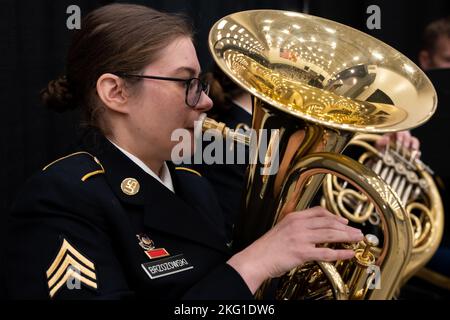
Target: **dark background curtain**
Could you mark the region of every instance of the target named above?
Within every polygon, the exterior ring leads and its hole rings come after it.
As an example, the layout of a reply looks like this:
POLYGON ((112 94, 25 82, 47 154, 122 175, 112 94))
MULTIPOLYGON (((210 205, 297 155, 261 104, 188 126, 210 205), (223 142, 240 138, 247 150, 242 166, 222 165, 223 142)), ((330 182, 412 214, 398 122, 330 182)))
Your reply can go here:
MULTIPOLYGON (((0 65, 1 115, 0 136, 2 149, 1 153, 0 190, 0 237, 3 237, 8 209, 21 186, 29 176, 62 154, 75 136, 78 126, 78 115, 76 111, 63 114, 57 114, 47 110, 40 104, 38 97, 39 91, 52 79, 63 73, 66 50, 73 31, 66 29, 67 7, 74 4, 81 8, 81 14, 85 15, 94 8, 115 1, 75 0, 0 0, 0 65)), ((300 11, 305 10, 311 14, 334 20, 354 27, 362 31, 369 33, 399 50, 415 61, 419 49, 421 31, 427 23, 436 18, 450 14, 450 4, 448 0, 413 1, 351 0, 250 0, 149 0, 145 1, 126 1, 130 3, 145 4, 160 10, 177 12, 182 11, 192 17, 196 25, 198 54, 204 70, 211 62, 207 48, 207 36, 209 29, 215 21, 226 14, 247 9, 266 8, 300 11), (367 30, 366 21, 369 16, 366 12, 367 6, 377 4, 381 9, 381 30, 367 30)))

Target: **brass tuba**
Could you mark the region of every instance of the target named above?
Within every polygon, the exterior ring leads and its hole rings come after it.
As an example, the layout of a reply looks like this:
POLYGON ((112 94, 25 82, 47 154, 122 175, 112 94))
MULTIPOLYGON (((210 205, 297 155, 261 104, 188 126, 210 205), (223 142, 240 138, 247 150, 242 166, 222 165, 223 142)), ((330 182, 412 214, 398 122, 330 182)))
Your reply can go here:
POLYGON ((435 91, 430 81, 418 67, 403 55, 380 41, 361 32, 336 22, 300 13, 274 10, 253 10, 231 14, 217 21, 209 32, 209 47, 215 61, 230 78, 253 96, 252 137, 246 139, 209 119, 204 120, 204 129, 217 128, 223 133, 250 144, 250 162, 247 172, 240 219, 236 225, 233 246, 235 250, 244 248, 262 235, 290 212, 307 208, 316 197, 325 175, 331 173, 350 184, 371 203, 380 217, 381 242, 374 235, 367 235, 365 241, 355 246, 355 257, 352 261, 332 263, 314 262, 295 268, 278 279, 269 279, 259 289, 256 296, 263 299, 273 291, 277 299, 335 298, 340 299, 390 299, 400 284, 400 277, 410 261, 413 243, 411 221, 398 196, 378 175, 365 166, 341 153, 357 132, 382 133, 406 130, 420 125, 429 119, 435 111, 437 100, 435 91), (379 246, 379 255, 374 248, 379 246))

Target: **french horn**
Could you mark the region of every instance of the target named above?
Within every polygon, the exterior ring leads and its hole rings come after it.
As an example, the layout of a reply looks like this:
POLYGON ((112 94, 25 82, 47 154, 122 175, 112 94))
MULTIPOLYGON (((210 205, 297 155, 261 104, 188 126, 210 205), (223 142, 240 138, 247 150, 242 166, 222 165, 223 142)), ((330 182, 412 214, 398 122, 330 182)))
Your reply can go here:
MULTIPOLYGON (((393 190, 397 194, 411 221, 413 240, 411 258, 401 277, 401 282, 404 283, 421 269, 430 260, 440 244, 443 235, 444 219, 444 213, 443 206, 439 191, 433 178, 434 171, 420 160, 419 161, 417 152, 406 150, 392 143, 387 145, 384 150, 379 150, 375 143, 382 137, 374 134, 358 134, 351 140, 345 152, 358 161, 368 167, 382 178, 393 190)), ((321 205, 334 213, 349 219, 352 223, 370 232, 376 233, 380 222, 379 216, 363 196, 345 184, 340 182, 338 177, 327 175, 323 184, 323 196, 321 200, 321 205)))
POLYGON ((380 41, 355 29, 326 19, 295 12, 272 10, 252 10, 231 14, 216 22, 209 33, 209 47, 215 61, 225 74, 253 96, 252 137, 245 137, 210 119, 204 119, 203 128, 220 130, 223 134, 256 147, 250 149, 250 160, 255 160, 259 155, 262 161, 252 161, 248 164, 242 204, 242 211, 234 229, 233 248, 237 251, 247 246, 271 228, 289 212, 305 209, 316 199, 324 177, 328 174, 336 176, 359 192, 380 217, 379 229, 383 240, 367 233, 365 241, 358 244, 337 244, 355 249, 355 256, 352 260, 329 263, 317 261, 298 266, 278 279, 268 279, 255 294, 258 299, 273 296, 278 299, 392 299, 411 258, 414 238, 410 217, 397 193, 371 169, 347 156, 341 154, 356 133, 371 133, 376 134, 406 130, 419 126, 428 120, 436 110, 436 92, 426 75, 412 62, 399 52, 380 41))

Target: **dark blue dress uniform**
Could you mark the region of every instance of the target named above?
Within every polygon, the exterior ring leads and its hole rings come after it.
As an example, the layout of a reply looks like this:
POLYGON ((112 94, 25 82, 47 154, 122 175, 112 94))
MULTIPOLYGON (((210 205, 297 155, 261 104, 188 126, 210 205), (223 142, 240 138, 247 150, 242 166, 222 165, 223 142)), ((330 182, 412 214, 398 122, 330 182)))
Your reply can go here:
MULTIPOLYGON (((245 163, 237 163, 237 161, 233 164, 204 164, 191 166, 201 173, 203 177, 207 178, 210 182, 218 196, 219 203, 224 213, 228 239, 232 237, 232 229, 240 210, 241 198, 244 189, 246 168, 248 164, 248 149, 246 146, 246 152, 245 163)), ((251 127, 252 115, 229 100, 230 107, 227 111, 220 113, 216 120, 225 123, 230 129, 239 130, 244 133, 251 127)), ((236 148, 236 143, 231 144, 224 144, 224 157, 227 152, 233 152, 232 148, 236 148)))
POLYGON ((160 299, 253 299, 251 293, 240 275, 231 267, 225 263, 231 255, 225 234, 224 219, 215 195, 206 180, 193 171, 168 164, 175 190, 175 194, 144 171, 100 134, 90 134, 87 140, 95 143, 84 143, 79 152, 63 158, 51 164, 30 179, 20 194, 13 208, 9 223, 6 260, 7 286, 9 298, 96 299, 111 299, 132 297, 160 299))

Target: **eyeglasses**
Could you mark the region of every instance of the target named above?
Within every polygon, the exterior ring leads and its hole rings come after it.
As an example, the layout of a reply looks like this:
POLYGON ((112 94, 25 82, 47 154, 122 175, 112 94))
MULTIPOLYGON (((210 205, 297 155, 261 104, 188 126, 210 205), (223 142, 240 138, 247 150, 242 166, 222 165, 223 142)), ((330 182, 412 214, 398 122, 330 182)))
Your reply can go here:
POLYGON ((194 108, 198 103, 201 97, 202 91, 208 96, 210 86, 209 83, 204 82, 198 78, 193 77, 193 78, 186 79, 169 77, 154 76, 144 75, 139 75, 123 73, 115 73, 117 76, 124 77, 142 78, 159 80, 172 81, 184 82, 186 87, 185 99, 185 103, 190 107, 194 108))

